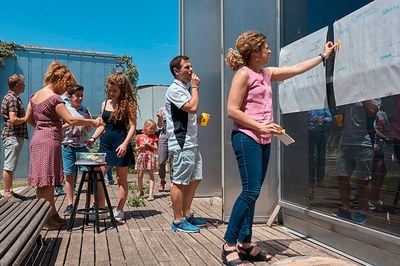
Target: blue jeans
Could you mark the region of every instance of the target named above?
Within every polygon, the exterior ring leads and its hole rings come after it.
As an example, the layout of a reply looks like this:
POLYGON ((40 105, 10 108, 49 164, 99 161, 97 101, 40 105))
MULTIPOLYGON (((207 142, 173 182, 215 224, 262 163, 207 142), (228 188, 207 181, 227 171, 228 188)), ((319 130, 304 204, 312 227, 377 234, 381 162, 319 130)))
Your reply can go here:
POLYGON ((251 243, 252 233, 252 228, 256 201, 258 198, 266 175, 270 154, 270 144, 260 144, 256 142, 251 138, 241 132, 233 131, 231 136, 232 144, 236 157, 241 179, 242 187, 242 191, 234 203, 226 232, 224 238, 227 243, 231 244, 235 244, 238 242, 247 243, 251 243))
POLYGON ((316 169, 316 180, 320 182, 324 181, 325 172, 325 168, 326 158, 325 160, 326 152, 326 145, 327 139, 325 130, 309 130, 309 136, 308 134, 309 144, 308 150, 309 170, 309 177, 310 181, 314 181, 314 169, 316 169))
MULTIPOLYGON (((77 166, 75 165, 76 159, 76 152, 89 152, 88 148, 85 146, 81 147, 77 147, 69 146, 69 145, 65 147, 62 147, 62 153, 63 167, 63 171, 65 175, 69 175, 76 174, 77 170, 77 166)), ((79 169, 84 170, 82 169, 87 169, 86 167, 82 167, 79 169)))
POLYGON ((109 167, 109 168, 106 174, 107 176, 108 181, 111 182, 113 180, 112 171, 112 167, 109 167))

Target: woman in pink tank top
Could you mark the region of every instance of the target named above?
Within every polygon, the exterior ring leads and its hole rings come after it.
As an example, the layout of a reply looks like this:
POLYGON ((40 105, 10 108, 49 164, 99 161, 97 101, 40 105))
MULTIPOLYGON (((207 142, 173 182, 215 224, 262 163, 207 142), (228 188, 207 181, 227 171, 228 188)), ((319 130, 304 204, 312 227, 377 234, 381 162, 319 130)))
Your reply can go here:
POLYGON ((230 49, 226 58, 227 65, 236 72, 233 78, 228 99, 227 107, 228 117, 233 120, 232 143, 239 169, 242 185, 242 191, 235 202, 224 238, 226 242, 222 249, 222 260, 225 265, 244 265, 242 260, 261 261, 269 261, 273 256, 263 252, 252 244, 252 229, 255 205, 261 189, 267 170, 270 152, 271 134, 282 134, 282 126, 273 123, 273 112, 271 82, 276 82, 284 80, 305 72, 311 69, 327 59, 335 47, 332 42, 326 42, 323 53, 310 59, 289 67, 271 67, 261 68, 269 63, 270 50, 265 36, 261 33, 253 31, 248 31, 243 33, 238 37, 235 49, 230 49))

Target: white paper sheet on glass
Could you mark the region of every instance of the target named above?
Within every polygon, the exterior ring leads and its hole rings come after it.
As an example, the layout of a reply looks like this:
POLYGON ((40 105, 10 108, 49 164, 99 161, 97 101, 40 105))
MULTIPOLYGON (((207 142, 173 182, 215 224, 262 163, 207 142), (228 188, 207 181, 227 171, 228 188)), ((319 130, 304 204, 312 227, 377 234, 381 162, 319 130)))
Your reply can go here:
MULTIPOLYGON (((326 94, 326 81, 325 70, 322 63, 309 71, 285 81, 279 85, 279 100, 281 111, 283 114, 319 109, 327 107, 326 94)), ((323 50, 326 43, 328 26, 309 35, 282 48, 280 52, 279 61, 279 66, 290 66, 305 60, 318 56, 323 50)))
POLYGON ((333 80, 336 104, 341 105, 388 96, 400 93, 400 0, 376 0, 341 19, 334 23, 334 30, 335 42, 340 44, 335 57, 335 66, 333 80))

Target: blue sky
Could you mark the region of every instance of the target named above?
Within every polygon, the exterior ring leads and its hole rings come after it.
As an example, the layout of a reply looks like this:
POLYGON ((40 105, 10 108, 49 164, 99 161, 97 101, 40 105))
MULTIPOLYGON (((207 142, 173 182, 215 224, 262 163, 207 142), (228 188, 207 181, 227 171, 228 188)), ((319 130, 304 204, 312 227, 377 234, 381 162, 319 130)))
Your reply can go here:
POLYGON ((42 1, 2 1, 1 5, 0 26, 0 41, 15 42, 21 45, 33 45, 57 48, 61 48, 107 52, 117 55, 128 55, 132 57, 139 70, 139 78, 138 85, 149 84, 169 84, 173 80, 169 70, 169 62, 178 52, 178 0, 155 0, 151 1, 139 0, 101 1, 84 0, 78 1, 74 0, 60 1, 40 0, 42 1))

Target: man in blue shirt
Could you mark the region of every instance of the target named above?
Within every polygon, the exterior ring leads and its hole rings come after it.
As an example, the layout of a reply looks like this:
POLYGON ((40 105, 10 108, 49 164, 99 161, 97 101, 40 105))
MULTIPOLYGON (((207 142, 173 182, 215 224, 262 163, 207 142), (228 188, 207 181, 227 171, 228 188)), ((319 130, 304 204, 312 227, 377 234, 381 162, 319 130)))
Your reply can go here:
POLYGON ((332 121, 332 117, 330 112, 328 108, 313 110, 309 111, 308 127, 309 131, 309 150, 308 154, 309 158, 309 183, 311 187, 317 186, 318 187, 324 187, 325 165, 326 157, 325 159, 327 138, 326 135, 326 124, 332 121))

